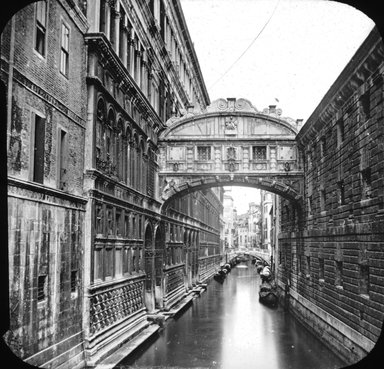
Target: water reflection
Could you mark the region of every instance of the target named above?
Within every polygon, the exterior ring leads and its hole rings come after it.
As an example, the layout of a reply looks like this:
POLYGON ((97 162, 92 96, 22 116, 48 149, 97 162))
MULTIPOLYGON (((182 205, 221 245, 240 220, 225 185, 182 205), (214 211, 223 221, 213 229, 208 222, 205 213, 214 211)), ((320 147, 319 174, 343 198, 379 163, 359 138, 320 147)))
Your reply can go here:
POLYGON ((333 369, 344 367, 342 361, 339 359, 281 308, 271 309, 258 302, 258 290, 260 279, 253 265, 247 264, 248 268, 234 268, 222 284, 212 280, 206 292, 199 298, 193 301, 193 305, 178 318, 167 321, 165 328, 152 343, 145 346, 132 357, 124 360, 118 367, 127 368, 154 367, 158 366, 186 368, 196 367, 228 369, 261 367, 265 369, 333 369))

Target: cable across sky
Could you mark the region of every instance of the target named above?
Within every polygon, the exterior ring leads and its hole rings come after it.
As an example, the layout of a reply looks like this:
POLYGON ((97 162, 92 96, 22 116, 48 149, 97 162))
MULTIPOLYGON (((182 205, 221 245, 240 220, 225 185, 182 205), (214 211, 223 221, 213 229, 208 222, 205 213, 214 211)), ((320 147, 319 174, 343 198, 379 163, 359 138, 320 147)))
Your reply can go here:
POLYGON ((211 88, 217 84, 235 65, 245 54, 252 46, 264 30, 274 15, 280 2, 280 0, 278 0, 270 16, 259 32, 244 51, 242 53, 230 66, 211 86, 208 87, 211 88))

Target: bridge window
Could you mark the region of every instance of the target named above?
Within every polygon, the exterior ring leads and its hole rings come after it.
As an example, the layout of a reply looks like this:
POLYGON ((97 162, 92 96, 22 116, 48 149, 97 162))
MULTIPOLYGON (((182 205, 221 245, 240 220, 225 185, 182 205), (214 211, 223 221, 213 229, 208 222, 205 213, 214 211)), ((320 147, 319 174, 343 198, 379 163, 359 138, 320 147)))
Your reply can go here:
POLYGON ((197 160, 202 161, 206 161, 211 160, 211 147, 207 146, 198 146, 197 149, 197 160))
POLYGON ((267 147, 265 146, 253 146, 252 149, 252 156, 253 160, 266 160, 267 158, 267 147))

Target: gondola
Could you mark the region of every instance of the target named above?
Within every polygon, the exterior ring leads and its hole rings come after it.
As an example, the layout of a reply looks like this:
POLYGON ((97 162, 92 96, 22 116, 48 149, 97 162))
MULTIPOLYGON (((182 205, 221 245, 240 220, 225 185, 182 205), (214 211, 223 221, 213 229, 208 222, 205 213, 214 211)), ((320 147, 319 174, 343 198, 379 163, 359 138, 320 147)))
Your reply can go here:
POLYGON ((259 301, 267 305, 272 307, 276 307, 278 304, 278 298, 277 289, 274 283, 264 282, 260 285, 259 296, 259 301))

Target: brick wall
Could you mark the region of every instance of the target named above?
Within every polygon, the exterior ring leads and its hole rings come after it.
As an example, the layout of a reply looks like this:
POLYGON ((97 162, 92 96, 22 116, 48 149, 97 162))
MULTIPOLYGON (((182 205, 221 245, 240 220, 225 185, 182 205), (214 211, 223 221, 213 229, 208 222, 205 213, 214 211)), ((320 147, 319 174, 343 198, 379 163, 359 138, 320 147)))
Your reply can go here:
POLYGON ((317 334, 324 337, 324 329, 328 336, 332 330, 338 339, 328 340, 336 351, 348 362, 355 362, 372 349, 380 334, 384 317, 384 130, 383 108, 384 104, 383 81, 384 66, 383 59, 383 45, 377 32, 373 31, 341 74, 299 133, 297 139, 305 158, 304 199, 300 209, 283 200, 281 209, 282 231, 279 241, 280 256, 279 277, 284 284, 290 282, 292 294, 299 296, 293 299, 295 312, 310 326, 299 300, 316 306, 317 316, 312 323, 318 328, 317 334), (320 317, 322 313, 337 320, 333 326, 325 324, 320 317), (296 220, 292 215, 294 211, 297 215, 296 220), (357 334, 353 343, 352 334, 357 334))
POLYGON ((82 312, 83 300, 83 229, 85 206, 83 191, 84 146, 86 107, 85 62, 86 58, 83 33, 85 29, 85 18, 66 1, 48 1, 47 14, 46 51, 44 58, 34 49, 35 31, 35 4, 27 6, 14 16, 14 29, 10 21, 1 36, 1 79, 7 85, 12 82, 12 96, 6 96, 11 108, 7 123, 8 147, 8 233, 10 313, 10 329, 6 335, 7 342, 16 355, 33 365, 75 367, 83 362, 82 312), (67 78, 60 71, 61 25, 63 21, 70 29, 69 66, 67 78), (35 144, 42 140, 42 180, 37 182, 33 175, 35 144), (36 114, 44 119, 43 135, 35 136, 36 114), (63 158, 65 173, 60 177, 60 142, 65 142, 63 158), (65 141, 61 139, 60 130, 65 131, 65 141), (12 54, 14 58, 14 65, 10 64, 12 54), (10 41, 14 31, 14 44, 10 41))

